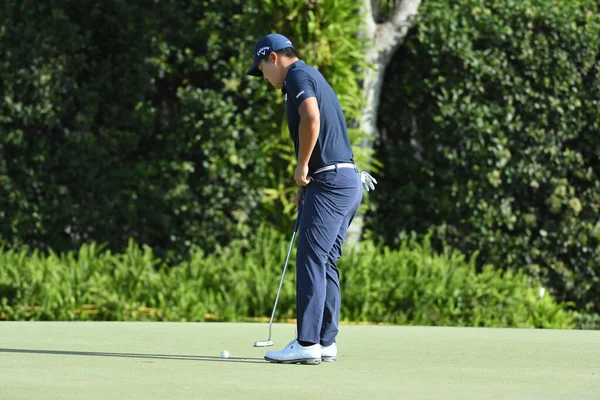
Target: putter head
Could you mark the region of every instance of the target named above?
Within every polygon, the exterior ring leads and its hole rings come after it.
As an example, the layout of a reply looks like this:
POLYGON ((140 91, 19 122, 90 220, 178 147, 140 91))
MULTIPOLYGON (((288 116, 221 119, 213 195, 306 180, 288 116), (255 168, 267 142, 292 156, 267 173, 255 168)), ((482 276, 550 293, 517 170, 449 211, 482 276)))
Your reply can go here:
POLYGON ((267 347, 272 346, 274 345, 273 341, 269 340, 265 340, 267 341, 257 341, 254 343, 254 347, 267 347))

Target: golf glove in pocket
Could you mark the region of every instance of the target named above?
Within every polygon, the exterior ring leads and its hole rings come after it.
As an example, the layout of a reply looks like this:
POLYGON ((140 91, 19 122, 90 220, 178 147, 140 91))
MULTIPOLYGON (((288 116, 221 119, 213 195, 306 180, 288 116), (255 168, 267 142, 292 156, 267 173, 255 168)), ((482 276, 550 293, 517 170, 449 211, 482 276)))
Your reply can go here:
POLYGON ((362 184, 363 184, 364 189, 368 192, 375 189, 375 184, 377 184, 377 180, 373 177, 367 172, 363 170, 360 174, 362 184))

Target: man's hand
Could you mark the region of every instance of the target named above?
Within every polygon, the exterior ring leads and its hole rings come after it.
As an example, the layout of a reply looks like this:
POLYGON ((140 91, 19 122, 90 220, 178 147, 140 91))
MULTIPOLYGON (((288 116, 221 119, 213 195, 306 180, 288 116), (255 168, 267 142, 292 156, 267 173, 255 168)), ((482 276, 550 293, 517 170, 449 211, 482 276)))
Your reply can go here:
POLYGON ((294 179, 297 184, 298 185, 302 187, 308 185, 310 182, 310 178, 306 175, 308 175, 308 169, 309 171, 308 165, 302 165, 298 164, 295 171, 294 175, 294 179))

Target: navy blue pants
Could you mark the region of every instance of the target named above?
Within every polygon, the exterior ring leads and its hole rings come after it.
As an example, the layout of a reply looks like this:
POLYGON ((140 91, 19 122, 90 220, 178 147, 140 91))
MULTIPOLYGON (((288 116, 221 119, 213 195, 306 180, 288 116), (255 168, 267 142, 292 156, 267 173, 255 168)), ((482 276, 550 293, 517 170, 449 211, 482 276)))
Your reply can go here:
POLYGON ((358 170, 350 168, 341 168, 336 170, 326 171, 313 176, 310 184, 305 187, 303 205, 298 234, 298 244, 296 260, 297 326, 299 340, 329 346, 334 342, 338 332, 338 325, 341 303, 341 297, 339 279, 339 271, 336 264, 342 254, 342 249, 348 228, 362 200, 362 185, 358 170))

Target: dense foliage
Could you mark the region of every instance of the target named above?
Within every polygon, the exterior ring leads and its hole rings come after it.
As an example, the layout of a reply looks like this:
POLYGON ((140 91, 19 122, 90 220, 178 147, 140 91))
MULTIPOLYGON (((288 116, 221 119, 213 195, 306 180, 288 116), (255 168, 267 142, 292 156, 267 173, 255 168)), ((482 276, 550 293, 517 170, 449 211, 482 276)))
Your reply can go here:
POLYGON ((499 0, 484 2, 477 0, 431 0, 423 3, 417 25, 387 71, 386 86, 379 117, 381 136, 377 146, 378 156, 385 166, 381 174, 381 189, 373 194, 377 210, 369 219, 371 228, 390 244, 397 243, 404 232, 427 233, 468 254, 479 250, 479 261, 503 268, 525 268, 528 273, 543 279, 556 299, 573 301, 581 310, 600 311, 600 163, 600 17, 597 1, 499 0))
MULTIPOLYGON (((293 147, 288 136, 281 93, 259 79, 246 76, 256 39, 275 30, 291 37, 303 59, 319 68, 333 85, 345 111, 354 145, 365 139, 356 128, 363 103, 360 74, 367 44, 359 35, 362 0, 144 0, 68 1, 5 0, 0 8, 0 244, 4 247, 0 295, 8 318, 81 319, 89 302, 98 319, 133 318, 125 309, 164 310, 151 318, 201 320, 206 312, 228 319, 269 314, 271 285, 239 292, 240 300, 227 297, 233 284, 252 285, 253 272, 271 283, 280 270, 243 257, 265 238, 261 225, 288 233, 293 213, 293 147), (55 278, 78 282, 79 295, 60 288, 56 300, 36 274, 53 283, 55 278), (139 276, 147 277, 150 291, 179 278, 182 288, 170 287, 162 300, 137 284, 139 276), (228 262, 227 250, 240 255, 228 262), (231 273, 231 283, 217 279, 231 273)), ((580 311, 600 313, 600 16, 598 0, 555 1, 551 0, 423 0, 414 30, 387 70, 378 124, 380 133, 374 161, 384 161, 368 220, 368 238, 384 241, 391 248, 360 246, 365 250, 340 261, 348 264, 344 318, 402 323, 465 324, 499 326, 571 326, 552 299, 537 299, 524 273, 546 286, 556 302, 567 301, 580 311), (364 269, 363 256, 377 261, 399 279, 391 283, 377 270, 364 269), (447 276, 443 290, 420 274, 423 267, 434 277, 447 276), (436 269, 417 261, 415 254, 431 254, 436 269), (372 298, 359 291, 377 286, 372 298), (540 316, 516 308, 509 298, 540 316), (412 287, 412 275, 425 280, 412 287), (407 245, 406 235, 420 239, 407 245), (489 290, 487 298, 474 288, 489 290), (463 261, 461 254, 479 256, 463 261)), ((378 21, 391 15, 398 0, 379 0, 378 21)), ((368 168, 370 154, 363 147, 354 146, 360 169, 368 168)), ((585 323, 592 327, 600 318, 590 314, 585 323)), ((292 316, 292 303, 282 306, 292 316)))
MULTIPOLYGON (((149 247, 140 247, 131 241, 126 252, 115 254, 93 245, 85 245, 77 252, 44 255, 38 252, 30 256, 24 251, 0 250, 0 319, 17 320, 86 320, 235 321, 270 315, 287 249, 287 238, 273 229, 264 227, 257 232, 251 244, 241 239, 209 256, 198 250, 187 260, 177 265, 168 266, 160 262, 149 247)), ((540 292, 540 284, 521 273, 502 272, 489 266, 481 273, 476 273, 475 260, 447 248, 440 254, 433 252, 427 239, 422 242, 404 242, 398 250, 377 247, 368 241, 363 242, 360 251, 352 250, 340 263, 342 273, 341 288, 343 295, 342 320, 427 325, 508 327, 570 328, 574 326, 574 314, 555 302, 549 294, 540 292)), ((292 257, 276 311, 279 318, 295 318, 295 264, 292 257)))
POLYGON ((3 48, 0 75, 3 81, 1 118, 2 162, 0 168, 1 238, 10 244, 26 243, 33 248, 73 249, 90 240, 104 242, 116 250, 125 246, 130 236, 159 250, 183 251, 192 243, 208 247, 229 239, 236 231, 236 210, 252 210, 259 200, 258 189, 251 184, 266 174, 262 147, 266 130, 258 128, 271 122, 274 111, 267 107, 266 89, 256 82, 245 82, 248 93, 243 104, 238 104, 240 88, 248 62, 250 42, 238 40, 247 35, 247 27, 239 22, 240 15, 250 12, 244 2, 161 2, 92 1, 70 2, 9 1, 3 6, 7 14, 2 29, 3 48), (264 111, 251 112, 256 107, 264 111))
MULTIPOLYGON (((351 0, 339 3, 309 4, 303 1, 239 0, 148 1, 58 1, 50 2, 9 0, 3 3, 0 34, 3 49, 0 55, 0 191, 0 241, 12 245, 27 244, 33 249, 69 250, 89 241, 105 243, 114 251, 125 248, 130 237, 153 248, 163 257, 182 259, 194 245, 209 251, 236 238, 247 237, 264 219, 280 225, 289 221, 294 188, 292 144, 284 128, 282 95, 262 80, 246 76, 256 39, 276 28, 293 38, 306 59, 323 69, 337 90, 350 121, 358 115, 362 97, 351 67, 361 63, 363 43, 354 37, 358 27, 357 1, 351 0), (285 23, 306 18, 312 21, 308 26, 285 23), (340 21, 357 23, 341 26, 340 21)), ((354 141, 361 140, 357 132, 353 132, 354 141)))

